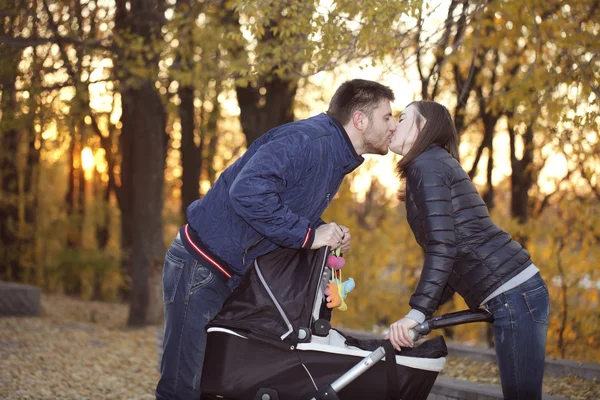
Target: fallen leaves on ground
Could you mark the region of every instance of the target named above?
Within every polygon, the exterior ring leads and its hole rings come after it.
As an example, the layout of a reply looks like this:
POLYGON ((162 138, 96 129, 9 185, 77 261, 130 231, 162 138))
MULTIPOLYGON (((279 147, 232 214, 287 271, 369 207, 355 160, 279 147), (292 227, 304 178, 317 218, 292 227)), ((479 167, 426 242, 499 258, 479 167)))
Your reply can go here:
POLYGON ((126 329, 127 309, 125 305, 78 301, 64 297, 44 295, 42 299, 43 314, 41 318, 0 318, 0 392, 3 399, 154 399, 154 390, 159 377, 157 364, 156 335, 157 326, 140 329, 126 329))
MULTIPOLYGON (((38 318, 0 318, 0 392, 5 399, 66 399, 70 400, 99 399, 154 399, 154 391, 159 377, 156 340, 157 326, 138 329, 126 329, 128 306, 123 304, 82 301, 55 295, 42 295, 42 316, 38 318)), ((481 383, 500 384, 496 365, 488 362, 480 362, 448 356, 442 375, 481 383)), ((546 376, 543 392, 572 399, 600 399, 600 383, 573 377, 554 378, 546 376)))
MULTIPOLYGON (((449 377, 481 383, 500 385, 500 379, 496 363, 475 361, 467 359, 450 356, 447 360, 446 364, 441 374, 449 377)), ((543 392, 547 394, 564 397, 574 400, 596 400, 600 399, 600 383, 593 381, 571 376, 555 377, 545 375, 544 379, 543 392)))

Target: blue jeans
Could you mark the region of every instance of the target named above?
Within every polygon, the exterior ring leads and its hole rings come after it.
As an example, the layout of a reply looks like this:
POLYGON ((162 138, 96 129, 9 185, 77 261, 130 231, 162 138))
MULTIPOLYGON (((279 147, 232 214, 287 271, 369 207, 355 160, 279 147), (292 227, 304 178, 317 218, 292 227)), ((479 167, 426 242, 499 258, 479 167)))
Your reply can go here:
POLYGON ((495 348, 496 352, 504 398, 512 400, 529 400, 542 399, 542 385, 544 370, 546 340, 549 314, 550 310, 548 288, 539 273, 519 286, 497 296, 489 301, 486 306, 493 314, 495 319, 493 324, 495 348))
POLYGON ((156 398, 161 400, 172 399, 200 399, 200 381, 207 337, 205 326, 217 313, 232 290, 232 279, 226 284, 205 266, 200 264, 187 252, 178 233, 166 254, 163 270, 163 294, 165 314, 163 353, 161 364, 161 375, 156 391, 156 398))

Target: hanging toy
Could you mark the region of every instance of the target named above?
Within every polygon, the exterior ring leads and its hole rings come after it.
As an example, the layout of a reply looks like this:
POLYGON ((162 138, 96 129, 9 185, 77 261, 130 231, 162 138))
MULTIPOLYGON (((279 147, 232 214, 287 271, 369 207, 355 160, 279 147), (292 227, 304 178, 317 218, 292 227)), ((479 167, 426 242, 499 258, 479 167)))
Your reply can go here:
POLYGON ((330 281, 325 292, 326 297, 327 295, 327 308, 331 309, 339 307, 344 303, 341 294, 341 284, 339 287, 334 281, 330 281))
POLYGON ((330 309, 337 308, 341 311, 346 311, 348 307, 345 301, 348 293, 354 289, 355 283, 352 277, 342 283, 342 274, 341 270, 345 264, 345 260, 340 254, 341 249, 337 248, 328 258, 328 265, 332 270, 332 278, 324 292, 327 297, 327 307, 330 309))
POLYGON ((342 297, 345 299, 350 292, 355 288, 355 282, 353 278, 348 278, 347 280, 343 282, 342 287, 342 297))
POLYGON ((340 255, 341 249, 339 248, 335 250, 334 250, 330 256, 328 258, 328 266, 334 271, 340 270, 345 264, 345 259, 340 255))

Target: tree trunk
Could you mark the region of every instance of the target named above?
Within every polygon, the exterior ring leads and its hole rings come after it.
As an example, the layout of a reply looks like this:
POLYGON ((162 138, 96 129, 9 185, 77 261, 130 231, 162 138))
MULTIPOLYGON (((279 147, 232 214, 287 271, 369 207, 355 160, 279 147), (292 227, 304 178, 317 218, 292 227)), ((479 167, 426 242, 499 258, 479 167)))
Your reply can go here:
POLYGON ((217 173, 214 166, 214 158, 217 151, 218 137, 216 132, 213 132, 209 140, 207 153, 205 165, 206 165, 206 174, 207 178, 211 185, 216 181, 216 177, 217 173))
POLYGON ((162 294, 160 290, 161 274, 164 255, 164 247, 162 235, 162 219, 164 168, 164 148, 158 144, 163 143, 165 122, 164 108, 160 98, 151 82, 147 82, 139 89, 131 90, 126 98, 131 108, 131 114, 134 118, 133 124, 129 126, 129 132, 138 139, 133 147, 131 164, 133 181, 132 192, 132 250, 131 255, 132 277, 131 305, 128 323, 131 327, 162 322, 162 294))
MULTIPOLYGON (((18 170, 17 159, 19 140, 19 133, 15 84, 18 74, 18 63, 20 59, 21 52, 0 43, 0 49, 3 55, 0 65, 0 79, 2 83, 2 96, 0 105, 2 114, 0 122, 0 244, 0 280, 9 280, 18 281, 22 279, 23 269, 20 262, 19 249, 18 224, 19 219, 18 210, 18 170)), ((10 20, 3 18, 0 21, 0 26, 2 34, 7 30, 12 30, 10 20)))
MULTIPOLYGON (((37 88, 35 84, 28 88, 30 99, 21 99, 29 111, 23 114, 17 97, 16 84, 19 74, 18 68, 23 51, 0 42, 0 53, 2 57, 0 64, 0 81, 1 93, 0 112, 1 116, 0 123, 0 279, 28 282, 35 281, 33 273, 40 270, 35 268, 35 241, 39 167, 39 151, 36 147, 35 117, 38 107, 37 88)), ((20 12, 35 6, 18 1, 6 3, 5 14, 0 20, 0 32, 4 35, 15 37, 20 35, 25 26, 35 31, 38 18, 24 19, 20 12)), ((34 83, 38 77, 42 65, 34 52, 33 61, 29 69, 34 83)))
POLYGON ((0 241, 0 280, 17 281, 27 282, 32 280, 32 274, 34 266, 36 213, 37 199, 37 180, 39 169, 39 150, 35 148, 35 141, 36 135, 33 124, 33 114, 36 107, 30 107, 30 115, 15 116, 16 104, 15 92, 9 93, 10 85, 5 85, 2 95, 2 103, 3 117, 0 123, 0 241))
MULTIPOLYGON (((179 111, 179 116, 181 124, 181 164, 182 168, 181 187, 181 213, 183 222, 187 222, 187 207, 200 197, 200 179, 202 168, 203 147, 202 122, 202 105, 199 110, 199 124, 195 121, 194 89, 203 85, 190 84, 180 87, 178 94, 180 100, 179 111), (196 128, 200 140, 196 145, 196 128)), ((177 60, 177 65, 180 65, 179 70, 189 71, 194 69, 194 62, 189 47, 194 43, 192 30, 187 29, 180 32, 179 41, 187 45, 178 47, 177 60)), ((186 25, 194 23, 195 16, 204 11, 206 5, 188 0, 177 0, 176 9, 183 17, 182 23, 186 25)))
POLYGON ((81 155, 82 148, 81 135, 76 133, 73 129, 69 151, 69 176, 68 189, 65 200, 67 209, 68 226, 67 237, 67 247, 78 250, 81 246, 85 205, 85 181, 81 155))
POLYGON ((510 148, 511 170, 512 168, 511 179, 511 214, 513 218, 517 218, 522 225, 528 221, 529 213, 529 191, 534 183, 533 170, 533 122, 527 126, 523 139, 523 145, 524 147, 522 159, 518 159, 516 153, 516 133, 513 127, 509 125, 510 148))
MULTIPOLYGON (((133 112, 133 105, 127 91, 122 91, 121 96, 121 100, 122 114, 120 119, 121 125, 121 130, 119 138, 119 146, 121 162, 120 169, 120 181, 118 201, 119 205, 121 221, 121 271, 126 281, 131 283, 132 273, 131 255, 133 243, 133 233, 132 231, 134 222, 133 211, 133 193, 134 189, 133 184, 133 160, 135 144, 135 132, 133 132, 132 127, 136 122, 136 118, 133 112)), ((131 285, 122 288, 121 295, 124 300, 130 300, 131 289, 131 285)))
POLYGON ((494 187, 492 179, 493 173, 493 162, 494 158, 493 153, 493 140, 488 147, 488 159, 486 175, 486 188, 484 193, 482 197, 488 209, 491 210, 494 208, 495 204, 494 197, 495 199, 495 194, 494 187))
MULTIPOLYGON (((73 128, 71 131, 71 136, 68 154, 69 172, 68 190, 65 198, 67 219, 66 245, 67 249, 77 252, 81 251, 82 243, 83 224, 85 205, 85 181, 81 153, 82 149, 81 142, 81 136, 73 128)), ((78 296, 82 294, 81 280, 79 274, 73 270, 74 274, 66 278, 70 283, 65 291, 66 294, 78 296)))
MULTIPOLYGON (((102 180, 102 175, 95 169, 91 180, 94 202, 95 214, 97 215, 95 223, 95 233, 97 245, 100 251, 104 251, 108 245, 110 234, 110 193, 109 186, 104 184, 102 180)), ((93 293, 92 300, 99 301, 103 301, 102 285, 104 277, 102 271, 96 270, 95 273, 93 293)))
MULTIPOLYGON (((246 144, 248 148, 259 137, 271 128, 294 121, 294 116, 293 112, 295 95, 298 87, 298 78, 280 78, 276 73, 276 66, 272 71, 265 76, 260 77, 256 86, 249 85, 245 87, 237 86, 236 91, 240 112, 240 122, 246 138, 246 144)), ((229 2, 223 1, 222 6, 226 11, 222 17, 222 23, 232 30, 239 30, 240 26, 237 11, 230 6, 229 2)), ((265 26, 265 34, 259 39, 263 44, 271 42, 279 43, 276 31, 277 21, 272 21, 265 26)), ((233 54, 242 59, 247 57, 246 51, 241 45, 228 50, 233 54)))
POLYGON ((263 87, 267 92, 263 95, 260 94, 260 87, 237 87, 236 91, 239 105, 241 110, 240 117, 242 128, 246 137, 247 148, 259 137, 272 128, 287 123, 292 122, 294 118, 293 111, 295 94, 296 94, 298 81, 295 79, 280 79, 275 75, 269 76, 269 81, 264 83, 263 87))
MULTIPOLYGON (((494 152, 493 147, 493 135, 491 140, 489 141, 488 152, 489 152, 488 157, 486 184, 486 189, 482 197, 487 206, 490 211, 495 207, 495 194, 494 187, 492 179, 494 152)), ((485 324, 485 337, 488 348, 494 348, 494 343, 493 328, 492 324, 485 324)), ((495 126, 495 121, 491 128, 492 132, 492 136, 495 126)), ((486 132, 488 129, 487 124, 486 126, 486 132)))
POLYGON ((486 112, 483 104, 479 107, 483 112, 481 116, 484 126, 484 141, 488 150, 488 158, 486 174, 486 188, 482 197, 487 206, 490 210, 494 208, 495 204, 494 200, 495 194, 493 182, 494 152, 493 140, 496 126, 499 116, 497 115, 486 112))
POLYGON ((204 117, 206 121, 204 137, 210 137, 208 153, 206 157, 207 173, 208 178, 211 185, 216 181, 217 172, 214 167, 214 159, 217 153, 217 147, 219 139, 219 132, 217 131, 218 123, 220 116, 221 106, 218 100, 218 97, 222 89, 222 85, 221 82, 217 81, 215 87, 215 96, 210 100, 213 104, 213 108, 208 115, 204 117))
POLYGON ((179 114, 181 122, 181 128, 182 138, 181 142, 182 174, 182 190, 181 194, 182 202, 182 206, 181 210, 183 221, 187 221, 186 211, 188 206, 194 201, 198 199, 200 194, 200 174, 202 166, 202 143, 203 139, 201 136, 199 146, 196 145, 194 136, 195 124, 194 117, 195 113, 194 100, 194 91, 192 87, 185 87, 179 90, 179 95, 181 102, 179 108, 179 114))
MULTIPOLYGON (((165 111, 160 96, 155 87, 157 65, 159 55, 148 52, 142 54, 119 48, 120 59, 116 63, 121 79, 122 112, 121 143, 122 154, 120 202, 122 213, 122 243, 125 250, 130 244, 131 288, 128 326, 140 326, 162 322, 163 313, 162 292, 160 283, 164 251, 162 219, 165 156, 166 152, 165 111), (151 73, 144 76, 135 75, 129 68, 141 56, 151 73)), ((116 4, 115 31, 135 35, 152 49, 153 41, 160 41, 160 32, 164 17, 163 4, 158 0, 118 0, 116 4)))
MULTIPOLYGON (((122 272, 127 281, 132 278, 131 254, 133 243, 133 232, 132 232, 134 220, 133 215, 133 186, 132 161, 133 133, 127 133, 125 129, 129 129, 129 124, 125 122, 127 118, 123 116, 121 120, 122 124, 122 130, 120 140, 121 155, 122 159, 121 166, 121 201, 119 202, 121 217, 121 266, 122 272)), ((124 288, 121 294, 123 295, 125 300, 129 300, 130 296, 131 286, 124 288)), ((123 105, 124 113, 126 105, 123 105)))
POLYGON ((18 237, 18 220, 19 220, 17 203, 18 193, 18 172, 17 165, 18 133, 16 129, 7 127, 16 123, 9 115, 13 112, 5 110, 15 110, 13 96, 8 94, 10 89, 6 85, 2 97, 3 109, 2 118, 0 144, 0 174, 1 179, 0 198, 0 244, 0 280, 15 281, 21 281, 23 269, 20 263, 18 237))
MULTIPOLYGON (((36 270, 35 247, 37 220, 38 192, 40 161, 40 151, 36 146, 36 138, 37 134, 34 125, 34 116, 35 104, 30 108, 31 114, 27 117, 26 158, 23 169, 21 172, 23 181, 22 194, 23 201, 21 205, 23 210, 20 233, 20 242, 21 248, 19 252, 21 256, 22 264, 32 273, 36 270)), ((27 282, 35 283, 38 277, 28 276, 27 282)), ((32 99, 31 104, 36 100, 32 99)))
POLYGON ((96 210, 98 217, 95 227, 95 232, 97 244, 100 250, 104 250, 108 243, 110 235, 110 189, 109 185, 105 185, 102 180, 102 175, 96 170, 95 170, 92 178, 96 210))

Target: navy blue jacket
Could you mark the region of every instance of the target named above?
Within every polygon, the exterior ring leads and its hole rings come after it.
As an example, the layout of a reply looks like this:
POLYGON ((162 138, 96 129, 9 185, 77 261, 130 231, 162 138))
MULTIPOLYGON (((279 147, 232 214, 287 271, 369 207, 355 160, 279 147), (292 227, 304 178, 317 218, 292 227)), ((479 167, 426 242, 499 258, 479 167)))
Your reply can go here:
POLYGON ((309 248, 314 240, 315 229, 323 223, 320 217, 338 190, 345 176, 359 166, 364 160, 354 149, 347 134, 341 125, 325 113, 311 118, 290 123, 272 129, 255 141, 240 158, 223 172, 205 196, 191 204, 187 210, 187 218, 201 243, 215 255, 229 264, 234 273, 243 274, 255 258, 281 247, 290 248, 309 248))

